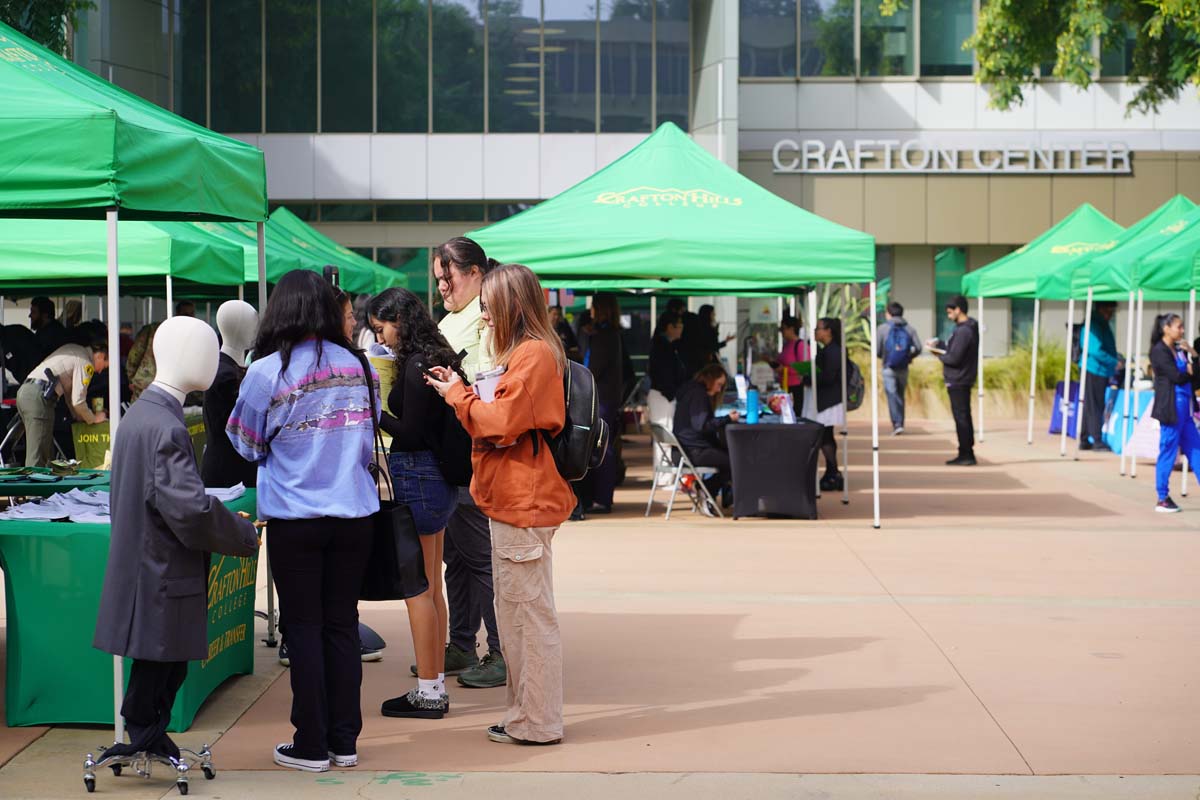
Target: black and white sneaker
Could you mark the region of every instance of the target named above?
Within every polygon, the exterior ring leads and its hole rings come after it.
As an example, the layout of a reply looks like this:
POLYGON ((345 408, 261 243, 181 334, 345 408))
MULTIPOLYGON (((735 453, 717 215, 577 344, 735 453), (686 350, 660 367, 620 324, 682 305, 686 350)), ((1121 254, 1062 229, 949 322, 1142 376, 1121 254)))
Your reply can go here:
POLYGON ((345 755, 339 755, 330 750, 329 758, 332 765, 341 768, 355 767, 358 763, 357 754, 353 753, 345 755))
POLYGON ((1159 513, 1177 513, 1181 511, 1180 507, 1168 496, 1168 497, 1160 501, 1156 504, 1155 511, 1159 513))
POLYGON ((381 713, 385 717, 404 718, 433 719, 442 719, 448 709, 448 697, 444 695, 435 700, 422 697, 417 689, 413 689, 407 694, 387 700, 382 704, 381 713))
POLYGON ((308 759, 297 757, 293 743, 281 743, 274 749, 274 762, 281 766, 304 771, 315 772, 324 772, 330 770, 330 762, 329 758, 319 759, 308 759))
POLYGON ((383 653, 379 650, 371 650, 364 646, 361 649, 361 662, 377 662, 383 660, 383 653))
POLYGON ((286 642, 280 644, 278 651, 278 660, 281 665, 285 667, 290 667, 290 661, 289 654, 286 642))

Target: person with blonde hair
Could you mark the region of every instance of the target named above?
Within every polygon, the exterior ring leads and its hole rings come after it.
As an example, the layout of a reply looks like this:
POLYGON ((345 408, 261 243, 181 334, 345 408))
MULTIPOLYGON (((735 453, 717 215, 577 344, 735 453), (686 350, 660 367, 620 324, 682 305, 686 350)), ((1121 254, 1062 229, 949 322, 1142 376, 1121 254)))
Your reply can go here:
POLYGON ((569 484, 559 473, 550 447, 542 435, 555 436, 563 430, 566 416, 563 376, 568 364, 559 337, 552 328, 540 284, 528 267, 505 263, 483 276, 480 301, 483 319, 490 330, 492 362, 502 371, 490 389, 477 385, 480 395, 465 386, 458 375, 445 367, 432 367, 428 381, 454 410, 473 442, 471 495, 490 521, 496 614, 508 669, 506 713, 501 723, 487 728, 491 741, 521 744, 557 744, 563 737, 562 692, 562 650, 553 593, 551 540, 560 525, 568 518, 576 502, 569 484))

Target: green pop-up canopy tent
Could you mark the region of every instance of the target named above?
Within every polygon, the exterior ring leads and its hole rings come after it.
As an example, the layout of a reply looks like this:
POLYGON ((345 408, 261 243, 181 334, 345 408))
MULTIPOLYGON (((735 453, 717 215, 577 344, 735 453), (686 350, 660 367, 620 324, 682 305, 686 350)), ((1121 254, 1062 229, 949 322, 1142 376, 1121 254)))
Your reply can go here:
MULTIPOLYGON (((1088 203, 1084 203, 1058 223, 1022 247, 979 269, 968 273, 962 278, 962 291, 965 296, 977 298, 976 316, 982 331, 984 299, 990 297, 1035 298, 1035 317, 1039 305, 1036 301, 1037 280, 1040 275, 1084 254, 1108 250, 1116 246, 1116 238, 1124 229, 1088 203)), ((977 438, 981 443, 984 439, 983 409, 984 405, 984 376, 983 339, 982 334, 979 338, 978 376, 978 409, 977 438)))
MULTIPOLYGON (((875 300, 875 244, 872 236, 823 219, 775 195, 721 162, 670 122, 664 125, 619 159, 555 197, 521 213, 469 234, 496 260, 522 263, 537 273, 544 285, 573 288, 582 283, 592 289, 749 294, 773 290, 778 294, 822 282, 869 283, 875 300)), ((872 368, 875 527, 879 527, 876 378, 872 368)))
MULTIPOLYGON (((0 23, 0 216, 105 218, 107 238, 107 311, 110 352, 119 352, 118 218, 176 219, 189 218, 265 220, 267 209, 265 165, 261 150, 208 131, 116 87, 0 23)), ((121 659, 114 656, 114 709, 116 741, 123 741, 121 659)), ((109 381, 110 436, 116 439, 120 414, 121 381, 109 381)), ((265 280, 260 280, 260 302, 265 303, 265 280)))
MULTIPOLYGON (((1116 236, 1112 247, 1085 252, 1039 275, 1036 281, 1033 335, 1033 357, 1031 365, 1027 442, 1032 444, 1040 311, 1041 300, 1068 300, 1068 318, 1074 320, 1074 300, 1086 298, 1084 344, 1085 350, 1090 340, 1091 301, 1120 301, 1132 292, 1130 267, 1140 255, 1162 244, 1162 231, 1168 230, 1195 209, 1195 203, 1182 195, 1176 195, 1116 236)), ((1069 383, 1071 336, 1065 342, 1064 386, 1069 383)), ((1126 352, 1133 350, 1133 308, 1131 299, 1131 323, 1128 330, 1126 352)), ((1060 437, 1060 455, 1066 455, 1066 425, 1060 437)), ((1176 299, 1177 294, 1163 293, 1159 299, 1176 299)), ((1081 383, 1081 392, 1086 393, 1086 387, 1081 383)), ((1121 467, 1123 475, 1124 458, 1122 454, 1121 467)))
POLYGON ((555 197, 514 216, 469 234, 495 259, 526 264, 547 284, 565 283, 571 279, 616 279, 612 288, 624 288, 629 278, 670 283, 677 278, 695 281, 745 279, 747 289, 798 286, 827 282, 872 282, 875 278, 874 237, 815 216, 775 195, 723 164, 671 123, 664 123, 655 133, 618 160, 555 197))
MULTIPOLYGON (((94 292, 102 293, 107 278, 106 225, 102 220, 57 220, 0 218, 0 294, 24 296, 39 294, 94 292)), ((180 291, 203 286, 238 286, 242 280, 242 251, 231 244, 211 240, 184 223, 154 223, 142 221, 124 221, 119 224, 118 253, 122 266, 123 285, 128 293, 161 295, 167 275, 182 283, 180 291)))
POLYGON ((400 272, 388 269, 364 257, 335 241, 306 223, 285 207, 281 206, 270 215, 269 228, 278 230, 295 244, 303 249, 314 252, 327 263, 338 266, 342 287, 353 293, 376 293, 392 286, 407 286, 407 277, 400 272))

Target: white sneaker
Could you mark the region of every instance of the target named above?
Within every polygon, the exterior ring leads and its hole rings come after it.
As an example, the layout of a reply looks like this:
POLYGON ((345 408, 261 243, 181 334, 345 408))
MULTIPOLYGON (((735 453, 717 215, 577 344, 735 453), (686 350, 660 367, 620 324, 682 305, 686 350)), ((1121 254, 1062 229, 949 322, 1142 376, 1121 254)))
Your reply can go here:
POLYGON ((332 765, 338 767, 356 767, 358 762, 356 753, 345 755, 338 755, 330 750, 329 755, 332 765))
POLYGON ((904 432, 904 428, 905 427, 901 426, 894 429, 891 435, 896 436, 902 435, 904 432))
POLYGON ((274 762, 281 766, 311 772, 324 772, 330 769, 330 759, 313 760, 299 758, 294 755, 294 745, 290 743, 281 743, 274 749, 274 762))

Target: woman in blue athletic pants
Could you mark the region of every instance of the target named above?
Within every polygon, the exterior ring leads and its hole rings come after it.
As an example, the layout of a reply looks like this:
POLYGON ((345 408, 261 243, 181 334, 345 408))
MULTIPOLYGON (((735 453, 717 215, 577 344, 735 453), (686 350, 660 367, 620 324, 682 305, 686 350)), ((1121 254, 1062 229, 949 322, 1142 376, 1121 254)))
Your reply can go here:
POLYGON ((1200 479, 1200 436, 1193 417, 1196 402, 1191 385, 1195 352, 1185 341, 1183 321, 1178 314, 1169 313, 1156 317, 1150 352, 1150 360, 1154 378, 1154 401, 1151 416, 1160 423, 1160 444, 1156 468, 1157 512, 1174 513, 1180 510, 1169 495, 1169 482, 1178 453, 1182 450, 1190 466, 1200 479))

